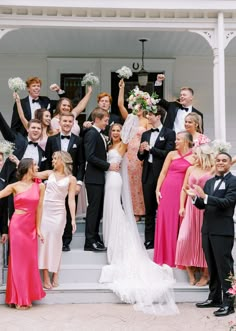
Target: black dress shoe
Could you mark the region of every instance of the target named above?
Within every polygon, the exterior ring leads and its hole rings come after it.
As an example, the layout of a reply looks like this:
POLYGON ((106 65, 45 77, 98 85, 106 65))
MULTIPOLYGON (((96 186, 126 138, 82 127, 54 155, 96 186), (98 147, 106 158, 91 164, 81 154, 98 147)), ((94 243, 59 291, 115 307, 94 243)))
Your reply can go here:
POLYGON ((69 245, 63 245, 62 251, 67 252, 71 250, 69 245))
POLYGON ((226 316, 235 312, 235 311, 233 306, 224 306, 222 307, 216 311, 215 310, 214 315, 218 317, 225 316, 226 316))
POLYGON ((104 243, 100 240, 96 242, 97 245, 102 248, 105 248, 104 243))
POLYGON ((212 300, 208 299, 205 301, 200 303, 196 303, 196 307, 201 308, 206 308, 217 307, 221 307, 222 303, 216 302, 212 300))
POLYGON ((154 241, 152 240, 150 241, 145 241, 145 243, 144 244, 146 249, 153 249, 154 247, 154 241))
POLYGON ((99 246, 98 243, 92 243, 90 244, 85 244, 84 249, 84 251, 90 251, 99 252, 103 252, 107 250, 107 248, 99 246))

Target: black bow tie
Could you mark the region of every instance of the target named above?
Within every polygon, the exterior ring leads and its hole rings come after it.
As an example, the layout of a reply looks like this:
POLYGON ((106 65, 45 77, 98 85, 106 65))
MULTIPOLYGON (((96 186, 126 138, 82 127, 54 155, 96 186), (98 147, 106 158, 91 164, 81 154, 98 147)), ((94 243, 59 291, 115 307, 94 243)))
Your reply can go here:
POLYGON ((61 139, 68 139, 69 140, 70 139, 70 135, 61 135, 61 139))
POLYGON ((37 99, 32 99, 32 103, 39 103, 39 98, 37 99))
POLYGON ((37 142, 30 141, 29 140, 28 145, 34 145, 35 147, 39 145, 38 144, 37 142))
POLYGON ((182 106, 181 105, 180 109, 185 110, 186 112, 190 109, 182 106))
POLYGON ((151 128, 151 132, 159 132, 159 129, 157 128, 151 128))
POLYGON ((215 175, 215 179, 217 180, 221 180, 225 177, 223 176, 215 175))

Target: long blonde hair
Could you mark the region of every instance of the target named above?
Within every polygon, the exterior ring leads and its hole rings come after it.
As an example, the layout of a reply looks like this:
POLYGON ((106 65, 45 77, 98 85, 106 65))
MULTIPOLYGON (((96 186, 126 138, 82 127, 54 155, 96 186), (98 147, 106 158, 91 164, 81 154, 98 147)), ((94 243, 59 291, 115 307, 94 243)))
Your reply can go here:
POLYGON ((73 162, 71 155, 67 152, 63 151, 57 151, 53 153, 53 156, 56 156, 60 158, 64 166, 64 172, 66 176, 70 175, 72 174, 72 170, 73 162))
POLYGON ((194 148, 194 150, 196 154, 198 159, 198 163, 201 168, 201 169, 206 170, 212 168, 214 164, 214 153, 212 148, 207 144, 203 144, 199 146, 194 148))

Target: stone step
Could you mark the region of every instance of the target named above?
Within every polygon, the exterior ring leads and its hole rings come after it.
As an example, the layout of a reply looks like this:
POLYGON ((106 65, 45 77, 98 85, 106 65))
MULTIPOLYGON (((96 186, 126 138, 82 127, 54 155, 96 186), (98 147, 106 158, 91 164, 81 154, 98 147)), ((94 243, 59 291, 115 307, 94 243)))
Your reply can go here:
MULTIPOLYGON (((121 303, 120 299, 110 290, 104 284, 92 283, 72 283, 68 284, 60 284, 60 286, 51 290, 46 291, 47 295, 43 300, 36 302, 39 304, 58 304, 95 303, 121 303)), ((207 286, 200 288, 194 286, 190 286, 188 283, 182 282, 175 284, 174 289, 175 299, 177 303, 182 302, 194 302, 203 301, 206 299, 208 292, 208 288, 207 286)), ((5 304, 5 285, 0 288, 0 304, 5 304)))

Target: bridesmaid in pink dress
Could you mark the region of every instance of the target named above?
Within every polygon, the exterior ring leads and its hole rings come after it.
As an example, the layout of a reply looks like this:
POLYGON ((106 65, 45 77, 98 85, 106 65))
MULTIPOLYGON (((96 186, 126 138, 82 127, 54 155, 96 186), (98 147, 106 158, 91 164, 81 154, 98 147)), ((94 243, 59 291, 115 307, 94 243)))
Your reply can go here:
MULTIPOLYGON (((190 285, 204 286, 207 285, 208 279, 208 272, 207 265, 202 247, 201 233, 201 229, 203 221, 203 215, 204 211, 198 209, 193 205, 191 197, 187 197, 184 188, 181 192, 180 203, 180 209, 179 213, 183 218, 180 228, 177 243, 175 264, 176 263, 177 267, 181 269, 186 268, 189 278, 190 285), (196 267, 201 268, 203 272, 201 277, 198 283, 195 277, 195 271, 196 267)), ((203 188, 206 181, 212 177, 212 172, 214 161, 213 151, 208 144, 202 145, 194 149, 193 157, 195 158, 195 162, 194 166, 188 168, 183 184, 183 188, 193 187, 194 184, 198 185, 203 188)))
POLYGON ((180 223, 179 210, 180 200, 179 198, 186 172, 189 166, 191 166, 194 160, 192 154, 192 135, 187 132, 179 132, 176 137, 176 150, 168 153, 158 180, 156 191, 158 206, 155 235, 154 250, 154 262, 161 265, 166 264, 172 267, 175 267, 175 262, 176 244, 180 223))
MULTIPOLYGON (((144 112, 141 108, 136 114, 138 118, 139 122, 138 127, 133 127, 133 132, 130 134, 134 137, 130 141, 128 145, 127 153, 126 154, 128 162, 128 171, 130 187, 133 208, 136 221, 139 221, 141 216, 145 216, 145 210, 143 194, 141 178, 142 178, 142 162, 137 158, 137 154, 139 149, 141 138, 143 132, 150 128, 147 120, 144 116, 144 112)), ((128 112, 124 105, 124 92, 125 84, 122 78, 119 83, 119 87, 118 106, 123 119, 126 120, 128 116, 128 112)))
POLYGON ((38 247, 37 234, 43 242, 43 238, 40 231, 40 226, 44 188, 44 184, 39 184, 33 180, 37 167, 32 159, 24 158, 19 164, 17 174, 19 181, 15 183, 8 185, 5 189, 0 192, 0 199, 14 193, 14 199, 15 211, 11 219, 9 227, 10 252, 8 268, 8 273, 6 291, 6 303, 19 309, 27 309, 31 307, 33 301, 42 299, 45 295, 42 287, 40 275, 38 267, 38 247))
POLYGON ((195 148, 196 147, 200 145, 205 144, 210 142, 210 139, 202 133, 202 120, 200 116, 196 113, 192 112, 185 117, 185 130, 191 134, 193 138, 193 143, 195 148))

